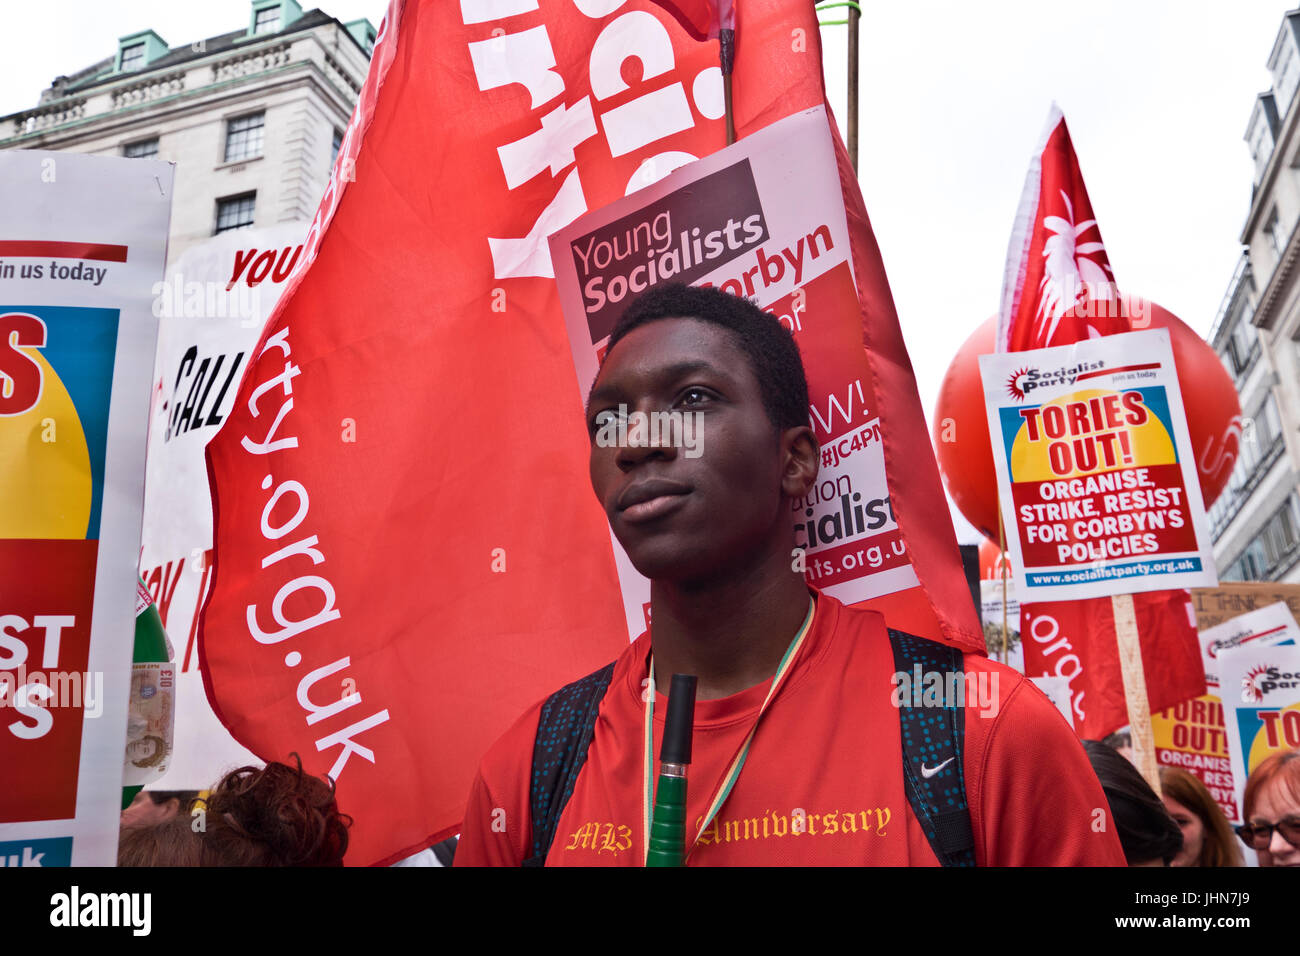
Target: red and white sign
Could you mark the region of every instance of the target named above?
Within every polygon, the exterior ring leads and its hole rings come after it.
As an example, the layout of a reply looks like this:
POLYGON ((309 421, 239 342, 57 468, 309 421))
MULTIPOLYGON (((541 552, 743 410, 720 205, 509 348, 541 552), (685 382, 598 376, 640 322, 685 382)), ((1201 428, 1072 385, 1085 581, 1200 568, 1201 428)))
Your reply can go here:
POLYGON ((1098 338, 1049 349, 980 356, 980 364, 1004 521, 1015 547, 1008 548, 1021 602, 1076 600, 1115 594, 1213 585, 1218 582, 1167 330, 1150 330, 1098 338))
POLYGON ((212 578, 212 512, 204 449, 232 409, 239 381, 264 325, 301 258, 306 222, 260 229, 231 231, 199 243, 171 262, 163 282, 156 287, 156 311, 161 318, 150 420, 140 572, 176 650, 177 681, 174 746, 165 779, 159 785, 168 789, 207 789, 228 769, 261 761, 231 736, 213 714, 204 691, 197 649, 197 613, 212 578))
MULTIPOLYGON (((786 118, 623 199, 577 220, 551 238, 551 250, 578 378, 578 395, 585 396, 596 376, 610 329, 629 302, 640 292, 670 280, 714 287, 751 300, 777 317, 792 332, 802 354, 809 384, 810 420, 823 454, 814 490, 791 506, 796 545, 804 550, 808 581, 848 604, 916 587, 918 581, 890 505, 879 414, 865 354, 858 346, 862 332, 843 199, 836 176, 834 145, 825 110, 819 107, 786 118)), ((647 629, 643 611, 650 601, 650 581, 638 575, 614 539, 630 639, 647 629)))

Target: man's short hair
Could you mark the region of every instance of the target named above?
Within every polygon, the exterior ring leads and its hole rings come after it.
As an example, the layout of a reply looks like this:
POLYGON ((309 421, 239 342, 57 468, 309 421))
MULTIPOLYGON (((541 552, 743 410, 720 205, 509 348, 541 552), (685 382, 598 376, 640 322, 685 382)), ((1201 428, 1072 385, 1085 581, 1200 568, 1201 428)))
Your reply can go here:
POLYGON ((671 318, 693 318, 730 330, 737 345, 744 354, 759 385, 764 407, 773 425, 779 430, 808 425, 809 403, 807 380, 798 347, 791 332, 772 314, 764 311, 750 301, 713 288, 692 287, 681 283, 665 283, 651 289, 633 301, 610 333, 606 355, 632 330, 656 321, 671 318))

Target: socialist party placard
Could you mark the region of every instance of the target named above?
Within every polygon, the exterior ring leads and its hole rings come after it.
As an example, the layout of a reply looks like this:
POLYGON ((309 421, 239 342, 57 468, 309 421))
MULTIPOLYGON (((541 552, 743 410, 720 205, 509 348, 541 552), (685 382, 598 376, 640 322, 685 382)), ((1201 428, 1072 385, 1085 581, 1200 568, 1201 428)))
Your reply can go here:
POLYGON ((1149 330, 1091 339, 1063 347, 980 356, 980 366, 1004 523, 1017 546, 1009 549, 1021 602, 1066 601, 1123 593, 1211 586, 1217 581, 1188 431, 1167 330, 1149 330))
POLYGON ((54 152, 0 151, 0 429, 0 780, 0 859, 23 865, 110 865, 115 861, 131 684, 150 379, 158 325, 152 309, 152 288, 162 275, 171 203, 173 167, 170 163, 54 152))
POLYGON ((1264 644, 1257 642, 1222 651, 1220 657, 1221 688, 1236 800, 1244 815, 1243 798, 1246 782, 1263 761, 1276 754, 1300 749, 1300 647, 1293 643, 1264 644))
POLYGON ((1235 785, 1228 730, 1224 712, 1233 708, 1234 689, 1222 690, 1220 674, 1223 656, 1241 648, 1270 647, 1280 644, 1295 645, 1300 638, 1300 629, 1286 604, 1279 602, 1238 616, 1216 626, 1200 631, 1199 640, 1207 689, 1206 695, 1184 701, 1165 711, 1151 714, 1158 764, 1181 767, 1198 777, 1206 786, 1231 824, 1241 823, 1239 792, 1235 785))
MULTIPOLYGON (((799 346, 808 376, 811 424, 822 450, 819 476, 808 496, 792 503, 790 518, 809 582, 849 604, 918 585, 889 502, 878 412, 866 399, 872 394, 862 343, 861 317, 849 248, 848 228, 827 115, 820 107, 791 115, 624 198, 580 218, 550 238, 551 252, 579 385, 584 401, 597 372, 611 329, 637 294, 667 281, 714 287, 752 300, 791 330, 799 346)), ((630 636, 636 637, 648 627, 649 583, 637 573, 615 539, 614 546, 630 636)), ((700 451, 707 453, 708 434, 702 434, 700 451)))

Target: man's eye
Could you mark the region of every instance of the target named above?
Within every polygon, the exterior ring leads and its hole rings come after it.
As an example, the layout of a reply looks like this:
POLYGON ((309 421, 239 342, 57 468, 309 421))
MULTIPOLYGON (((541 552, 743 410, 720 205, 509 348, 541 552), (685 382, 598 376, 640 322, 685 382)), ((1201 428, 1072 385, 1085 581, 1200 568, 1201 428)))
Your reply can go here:
POLYGON ((591 423, 591 430, 594 432, 606 427, 609 427, 616 424, 618 420, 618 414, 616 410, 611 409, 607 409, 599 412, 594 415, 591 423))
POLYGON ((679 400, 679 404, 688 405, 697 405, 707 403, 711 398, 711 394, 707 390, 700 387, 692 387, 685 390, 681 395, 679 400))

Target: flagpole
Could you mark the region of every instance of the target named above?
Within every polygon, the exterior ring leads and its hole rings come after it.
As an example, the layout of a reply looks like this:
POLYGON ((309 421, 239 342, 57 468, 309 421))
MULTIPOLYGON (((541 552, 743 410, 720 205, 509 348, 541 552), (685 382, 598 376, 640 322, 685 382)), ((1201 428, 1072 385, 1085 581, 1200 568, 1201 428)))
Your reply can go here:
POLYGON ((1162 794, 1156 757, 1147 689, 1132 594, 1116 594, 1111 597, 1116 637, 1128 713, 1134 763, 1159 798, 1162 794))
POLYGON ((1001 566, 1002 600, 1002 663, 1006 665, 1009 654, 1007 593, 1008 587, 1007 579, 1008 573, 1008 565, 1005 549, 1005 535, 1003 519, 999 500, 997 504, 998 520, 998 544, 999 552, 997 560, 1001 566))
POLYGON ((733 110, 733 99, 732 78, 735 50, 735 30, 723 28, 719 32, 719 57, 723 83, 726 138, 726 145, 732 145, 736 140, 733 110))
POLYGON ((859 68, 858 60, 859 46, 859 24, 861 13, 857 4, 850 4, 848 12, 848 54, 847 65, 848 79, 847 102, 847 148, 855 175, 858 170, 858 102, 859 68))

